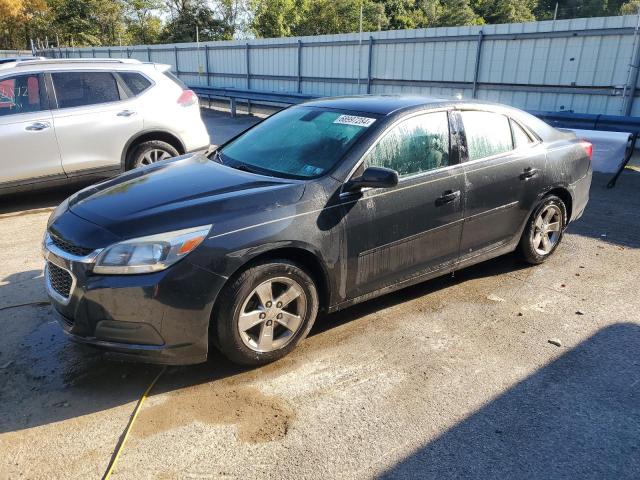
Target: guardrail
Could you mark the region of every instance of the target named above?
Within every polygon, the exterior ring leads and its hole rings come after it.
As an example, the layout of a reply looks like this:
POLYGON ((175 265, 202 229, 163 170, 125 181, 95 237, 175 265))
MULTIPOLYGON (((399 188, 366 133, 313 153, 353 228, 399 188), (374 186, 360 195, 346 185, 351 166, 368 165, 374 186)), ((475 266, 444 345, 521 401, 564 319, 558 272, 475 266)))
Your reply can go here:
POLYGON ((200 86, 190 86, 189 88, 195 92, 200 97, 210 100, 214 98, 220 98, 229 100, 231 116, 236 117, 236 102, 239 100, 244 100, 248 102, 262 102, 287 105, 297 104, 312 99, 317 98, 317 96, 296 93, 264 92, 260 91, 229 88, 204 87, 200 86))

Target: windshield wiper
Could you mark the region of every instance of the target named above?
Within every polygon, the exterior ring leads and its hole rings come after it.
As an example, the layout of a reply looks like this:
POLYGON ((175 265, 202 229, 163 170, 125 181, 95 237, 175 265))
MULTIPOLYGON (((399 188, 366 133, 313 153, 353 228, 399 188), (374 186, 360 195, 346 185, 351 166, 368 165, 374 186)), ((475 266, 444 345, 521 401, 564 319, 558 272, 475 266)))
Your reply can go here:
POLYGON ((251 167, 246 164, 240 163, 231 166, 234 168, 243 171, 255 174, 259 174, 261 173, 257 170, 251 167))
POLYGON ((216 150, 213 155, 212 160, 223 165, 224 165, 224 163, 221 155, 219 151, 220 150, 216 150))

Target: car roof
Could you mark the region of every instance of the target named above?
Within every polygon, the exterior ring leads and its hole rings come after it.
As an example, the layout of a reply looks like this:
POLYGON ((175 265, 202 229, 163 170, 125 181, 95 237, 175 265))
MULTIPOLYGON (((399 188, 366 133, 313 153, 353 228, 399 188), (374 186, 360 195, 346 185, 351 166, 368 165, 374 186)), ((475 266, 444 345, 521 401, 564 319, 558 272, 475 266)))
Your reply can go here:
POLYGON ((305 106, 324 108, 332 108, 372 114, 385 115, 401 110, 414 108, 415 107, 449 105, 453 101, 449 99, 411 95, 362 95, 358 96, 333 97, 310 101, 303 104, 305 106))
POLYGON ((150 65, 159 66, 159 64, 144 62, 134 59, 119 58, 79 59, 33 59, 22 59, 10 63, 0 64, 0 72, 4 73, 8 71, 44 71, 59 70, 62 68, 71 70, 90 69, 95 68, 112 70, 138 68, 150 65))

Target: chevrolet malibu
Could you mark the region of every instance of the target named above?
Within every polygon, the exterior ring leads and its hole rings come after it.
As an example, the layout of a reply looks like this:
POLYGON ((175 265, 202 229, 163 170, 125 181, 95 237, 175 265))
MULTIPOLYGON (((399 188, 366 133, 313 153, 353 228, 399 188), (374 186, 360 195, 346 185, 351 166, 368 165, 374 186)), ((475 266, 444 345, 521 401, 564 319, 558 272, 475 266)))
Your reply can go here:
POLYGON ((205 361, 213 345, 233 361, 245 365, 261 365, 286 355, 307 336, 319 312, 331 312, 515 250, 530 265, 547 261, 561 242, 567 224, 583 215, 591 181, 591 145, 520 110, 493 104, 399 96, 366 96, 325 99, 282 110, 207 155, 197 154, 157 162, 80 191, 63 202, 50 217, 44 240, 46 288, 64 329, 73 340, 102 348, 121 358, 168 364, 191 364, 205 361))

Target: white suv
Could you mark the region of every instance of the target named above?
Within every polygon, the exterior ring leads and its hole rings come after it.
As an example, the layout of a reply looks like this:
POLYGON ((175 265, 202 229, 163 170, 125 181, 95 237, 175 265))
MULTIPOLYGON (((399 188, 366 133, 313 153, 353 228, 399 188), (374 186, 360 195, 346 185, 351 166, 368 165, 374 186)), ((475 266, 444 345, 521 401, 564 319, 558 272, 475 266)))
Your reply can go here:
POLYGON ((21 60, 0 65, 0 194, 93 177, 106 177, 163 159, 208 147, 210 139, 201 117, 197 96, 169 71, 169 66, 124 59, 75 59, 71 60, 21 60))

